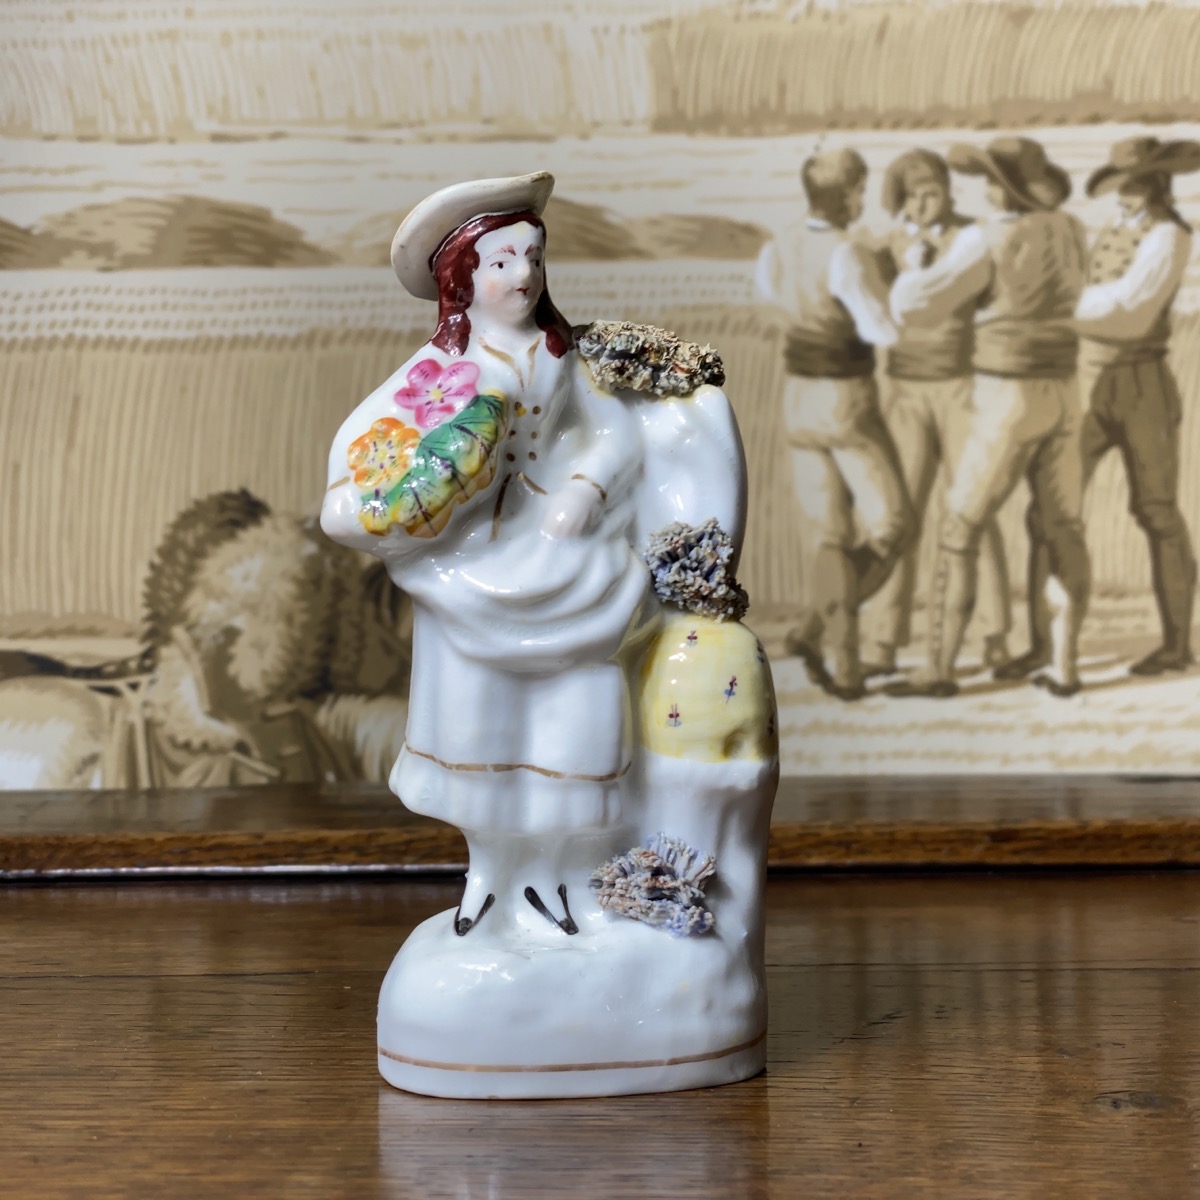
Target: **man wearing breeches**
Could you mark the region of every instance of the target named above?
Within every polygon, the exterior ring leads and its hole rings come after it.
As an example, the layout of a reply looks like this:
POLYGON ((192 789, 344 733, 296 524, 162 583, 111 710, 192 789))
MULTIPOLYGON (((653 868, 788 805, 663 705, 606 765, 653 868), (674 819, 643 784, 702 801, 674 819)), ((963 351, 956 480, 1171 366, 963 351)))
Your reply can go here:
POLYGON ((874 346, 894 344, 897 332, 888 312, 886 288, 875 253, 850 238, 849 228, 861 216, 867 169, 862 157, 850 149, 817 153, 805 162, 800 175, 808 203, 808 218, 786 238, 765 248, 758 270, 759 290, 785 315, 785 379, 783 407, 798 519, 793 542, 800 556, 805 599, 786 643, 789 653, 802 656, 814 680, 831 693, 849 701, 864 695, 859 652, 858 607, 883 584, 913 534, 911 510, 892 438, 882 418, 874 375, 874 346))
MULTIPOLYGON (((1091 196, 1116 191, 1121 216, 1100 234, 1090 254, 1087 285, 1076 308, 1076 325, 1081 334, 1080 381, 1085 412, 1082 439, 1085 487, 1105 453, 1118 447, 1128 476, 1131 512, 1148 539, 1153 586, 1162 630, 1162 645, 1130 668, 1136 676, 1185 669, 1193 661, 1190 639, 1197 567, 1190 534, 1178 505, 1180 394, 1167 359, 1170 331, 1170 310, 1187 268, 1192 242, 1191 230, 1175 208, 1171 192, 1172 175, 1200 169, 1200 142, 1164 142, 1141 136, 1114 145, 1110 163, 1093 173, 1086 188, 1091 196)), ((1035 671, 1049 657, 1049 618, 1043 607, 1031 608, 1031 647, 1013 666, 1035 671)), ((1044 571, 1047 557, 1043 552, 1038 567, 1044 571)))
MULTIPOLYGON (((888 387, 883 410, 898 451, 919 531, 939 469, 947 480, 960 457, 971 419, 973 388, 972 355, 974 338, 975 296, 954 296, 954 306, 915 315, 899 329, 899 340, 887 352, 888 387)), ((924 268, 943 257, 972 222, 954 211, 948 167, 941 156, 922 148, 906 152, 889 165, 882 187, 884 208, 903 221, 884 243, 885 271, 891 279, 907 268, 924 268)), ((896 650, 910 641, 912 608, 917 568, 917 546, 911 546, 864 613, 864 674, 889 674, 895 670, 896 650)), ((1006 637, 1011 623, 1010 588, 1003 543, 996 520, 986 522, 980 543, 977 615, 983 626, 985 662, 994 668, 1008 661, 1006 637)))
POLYGON ((1077 667, 1078 637, 1090 590, 1090 571, 1082 524, 1081 416, 1076 375, 1078 339, 1071 322, 1084 282, 1086 238, 1080 221, 1058 210, 1070 191, 1069 176, 1046 158, 1044 148, 1033 139, 1008 137, 995 139, 985 150, 956 144, 947 158, 952 169, 986 177, 995 217, 963 231, 943 258, 924 268, 908 268, 891 289, 895 316, 906 323, 936 308, 970 300, 979 305, 975 328, 973 409, 969 428, 948 487, 930 606, 928 664, 921 673, 886 689, 893 695, 947 697, 958 692, 953 669, 975 604, 979 545, 984 529, 1025 474, 1031 489, 1029 523, 1044 540, 1049 555, 1048 602, 1056 609, 1050 663, 1033 681, 1057 696, 1073 696, 1080 688, 1077 667))

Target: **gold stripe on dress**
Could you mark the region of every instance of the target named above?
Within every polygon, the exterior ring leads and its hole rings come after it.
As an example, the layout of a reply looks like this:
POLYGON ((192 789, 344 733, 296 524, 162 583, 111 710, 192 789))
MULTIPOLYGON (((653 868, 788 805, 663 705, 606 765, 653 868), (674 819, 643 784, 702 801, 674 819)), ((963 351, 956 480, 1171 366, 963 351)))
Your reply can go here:
POLYGON ((767 1035, 765 1030, 755 1037, 741 1044, 705 1053, 654 1060, 641 1060, 588 1063, 527 1065, 484 1065, 449 1063, 406 1056, 379 1046, 378 1053, 385 1058, 407 1065, 438 1070, 475 1073, 551 1073, 667 1067, 716 1060, 749 1050, 761 1044, 767 1035))
POLYGON ((607 503, 608 496, 605 488, 596 481, 585 475, 580 473, 576 473, 571 476, 571 480, 579 480, 591 484, 599 492, 602 502, 607 503))
POLYGON ((507 489, 513 477, 511 473, 507 473, 503 479, 499 488, 493 512, 489 541, 495 541, 498 536, 501 523, 502 507, 507 489))
POLYGON ((630 769, 631 764, 627 763, 617 771, 599 775, 562 772, 530 764, 518 763, 514 764, 500 763, 450 763, 430 753, 416 749, 406 742, 404 748, 411 754, 431 761, 445 769, 453 771, 502 773, 520 770, 526 770, 550 778, 575 781, 603 783, 614 781, 624 776, 630 769))
POLYGON ((508 365, 517 377, 523 388, 525 385, 525 377, 515 360, 507 353, 491 345, 481 337, 480 344, 483 349, 508 365))
POLYGON ((509 366, 520 382, 522 389, 527 389, 532 383, 536 365, 536 354, 543 341, 542 335, 538 337, 528 349, 529 369, 529 376, 525 375, 513 357, 504 351, 492 345, 481 336, 478 342, 483 349, 509 366))

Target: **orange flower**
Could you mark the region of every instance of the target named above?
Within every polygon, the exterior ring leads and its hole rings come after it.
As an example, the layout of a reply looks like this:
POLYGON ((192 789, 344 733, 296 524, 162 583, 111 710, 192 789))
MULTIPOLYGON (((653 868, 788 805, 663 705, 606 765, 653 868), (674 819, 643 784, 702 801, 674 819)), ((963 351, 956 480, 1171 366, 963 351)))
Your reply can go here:
POLYGON ((391 417, 385 417, 375 421, 368 432, 352 442, 348 450, 347 461, 355 481, 360 487, 371 488, 386 486, 401 478, 408 469, 420 437, 416 430, 391 417))

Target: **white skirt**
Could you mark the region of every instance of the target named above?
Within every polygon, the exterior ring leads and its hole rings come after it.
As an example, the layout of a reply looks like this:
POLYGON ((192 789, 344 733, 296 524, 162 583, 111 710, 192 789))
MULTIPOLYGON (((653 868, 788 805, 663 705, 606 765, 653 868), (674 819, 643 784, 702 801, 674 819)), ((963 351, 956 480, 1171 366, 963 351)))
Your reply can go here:
POLYGON ((629 697, 623 669, 614 662, 585 662, 543 673, 514 671, 461 654, 436 615, 419 605, 415 609, 413 665, 406 744, 391 773, 389 784, 409 809, 467 829, 531 833, 606 827, 618 821, 630 762, 629 697))

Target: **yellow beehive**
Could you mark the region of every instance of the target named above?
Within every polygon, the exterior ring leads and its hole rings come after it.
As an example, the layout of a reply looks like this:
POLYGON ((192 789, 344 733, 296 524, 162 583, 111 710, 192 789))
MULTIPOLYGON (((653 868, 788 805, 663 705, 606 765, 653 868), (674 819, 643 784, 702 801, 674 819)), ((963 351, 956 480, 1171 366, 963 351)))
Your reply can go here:
POLYGON ((777 717, 772 679, 765 652, 753 632, 737 621, 721 621, 687 612, 668 612, 641 662, 638 696, 641 743, 645 749, 667 756, 716 763, 734 759, 769 760, 778 754, 777 717))

